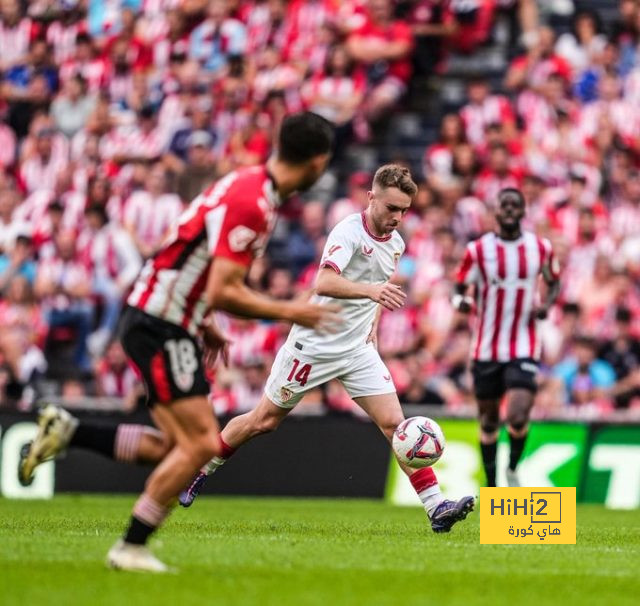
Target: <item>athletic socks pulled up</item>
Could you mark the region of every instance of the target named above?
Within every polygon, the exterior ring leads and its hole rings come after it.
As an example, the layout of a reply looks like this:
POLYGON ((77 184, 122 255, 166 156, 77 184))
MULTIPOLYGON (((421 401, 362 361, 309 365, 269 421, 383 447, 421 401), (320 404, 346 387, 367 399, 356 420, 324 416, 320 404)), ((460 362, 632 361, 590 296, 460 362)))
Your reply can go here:
POLYGON ((497 442, 493 442, 489 443, 480 443, 483 464, 487 480, 487 486, 492 487, 496 487, 496 466, 497 442))
POLYGON ((435 473, 431 467, 426 467, 416 471, 409 476, 409 480, 421 501, 426 511, 429 518, 438 506, 444 499, 439 486, 435 473))

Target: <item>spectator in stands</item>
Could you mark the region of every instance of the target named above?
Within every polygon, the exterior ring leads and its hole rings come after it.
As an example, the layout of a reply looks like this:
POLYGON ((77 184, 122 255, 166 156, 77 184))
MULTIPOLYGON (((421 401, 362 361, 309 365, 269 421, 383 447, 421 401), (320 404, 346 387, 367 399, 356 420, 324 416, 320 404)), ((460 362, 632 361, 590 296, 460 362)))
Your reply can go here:
POLYGON ((478 146, 483 142, 486 129, 489 125, 498 124, 502 126, 505 138, 508 142, 516 135, 515 113, 509 99, 502 95, 492 95, 488 81, 480 76, 476 76, 469 80, 467 87, 468 104, 461 109, 460 114, 463 121, 467 140, 474 146, 478 146))
POLYGON ((33 285, 36 274, 36 265, 33 258, 34 254, 33 242, 31 237, 26 235, 18 235, 12 247, 6 252, 0 254, 0 296, 4 296, 16 276, 20 276, 26 280, 29 286, 33 285))
POLYGON ((509 151, 506 145, 502 143, 496 143, 490 148, 487 165, 478 175, 473 185, 473 194, 492 208, 495 204, 498 192, 505 188, 520 188, 522 177, 522 171, 516 168, 510 167, 510 160, 509 151))
POLYGON ((119 341, 114 340, 107 346, 104 356, 96 363, 96 392, 99 397, 119 398, 124 401, 122 407, 123 411, 130 411, 134 409, 138 398, 143 390, 140 380, 128 359, 119 341))
POLYGON ((84 127, 95 106, 95 98, 87 94, 86 82, 82 76, 76 75, 68 80, 61 93, 53 102, 51 108, 51 114, 58 129, 66 136, 70 138, 77 132, 84 127))
POLYGON ((124 208, 123 225, 133 241, 141 257, 145 259, 153 255, 172 226, 174 226, 183 208, 182 202, 176 194, 168 192, 167 176, 164 167, 158 162, 149 169, 144 189, 137 190, 126 200, 124 208))
POLYGON ((580 405, 594 403, 606 406, 607 401, 616 382, 615 371, 609 363, 596 357, 598 348, 596 340, 592 337, 583 335, 573 338, 572 355, 566 358, 553 368, 553 375, 560 381, 556 384, 563 390, 559 393, 562 403, 580 405))
POLYGON ((319 241, 323 241, 326 233, 325 214, 325 206, 320 202, 308 202, 303 207, 299 227, 293 230, 289 237, 287 244, 287 253, 293 273, 297 276, 311 263, 316 259, 319 241))
POLYGON ((419 0, 410 3, 410 9, 407 17, 415 40, 415 48, 413 57, 414 75, 419 76, 428 76, 435 72, 442 71, 446 60, 449 40, 458 30, 459 26, 449 0, 419 0))
POLYGON ((363 109, 365 118, 372 123, 380 120, 388 110, 392 109, 406 90, 411 73, 411 62, 410 57, 413 46, 413 37, 410 26, 404 21, 393 19, 393 6, 391 0, 368 0, 366 22, 347 38, 347 48, 352 57, 363 65, 367 71, 368 91, 363 109))
POLYGON ((0 359, 7 365, 12 380, 22 386, 26 385, 33 378, 36 373, 43 373, 46 369, 46 362, 42 350, 47 328, 44 322, 40 308, 35 302, 30 282, 23 276, 18 274, 13 276, 6 289, 4 298, 0 299, 0 359))
POLYGON ((129 234, 120 226, 110 222, 105 207, 93 204, 86 209, 85 214, 87 225, 78 242, 78 247, 89 273, 92 277, 91 292, 94 296, 99 297, 102 305, 102 311, 99 326, 88 338, 87 344, 91 353, 98 357, 104 350, 114 332, 124 298, 135 280, 142 266, 141 258, 129 234))
POLYGON ((213 139, 208 131, 194 131, 189 137, 186 162, 183 169, 179 172, 177 188, 177 193, 180 198, 188 203, 203 191, 215 180, 218 174, 215 160, 212 151, 213 139))
POLYGON ((31 42, 35 39, 41 27, 29 17, 24 15, 19 0, 4 0, 0 4, 0 71, 5 72, 23 61, 27 56, 31 42))
POLYGON ((340 158, 345 147, 350 141, 352 136, 353 120, 359 108, 363 101, 366 87, 366 79, 365 74, 361 69, 357 69, 355 63, 348 53, 345 45, 335 45, 329 52, 324 70, 309 80, 303 91, 303 98, 308 109, 324 117, 336 126, 336 140, 334 157, 340 158))
POLYGON ((92 327, 94 315, 94 307, 90 298, 91 292, 91 277, 83 264, 78 259, 76 248, 76 234, 71 231, 61 231, 55 239, 55 252, 51 257, 40 261, 35 282, 35 294, 41 300, 46 324, 54 331, 59 327, 71 331, 74 347, 73 362, 76 370, 87 373, 91 372, 91 363, 87 350, 87 339, 92 327))
POLYGON ((571 68, 565 59, 557 55, 554 50, 555 40, 555 32, 549 27, 540 27, 537 33, 536 40, 529 48, 527 53, 513 60, 510 66, 505 79, 505 87, 510 90, 521 90, 527 86, 535 91, 545 83, 551 73, 557 73, 568 83, 571 79, 571 68))
POLYGON ((189 52, 190 58, 197 60, 205 70, 214 76, 224 68, 230 57, 243 54, 246 49, 246 27, 239 21, 231 17, 229 8, 224 0, 210 0, 207 11, 207 18, 192 31, 189 52))
POLYGON ((614 390, 615 404, 616 408, 628 408, 635 399, 637 404, 640 400, 640 340, 631 334, 632 312, 628 309, 623 307, 617 309, 615 315, 615 333, 612 339, 603 344, 597 357, 607 362, 613 367, 616 377, 616 383, 614 390))
POLYGON ((497 6, 496 0, 468 0, 463 2, 454 0, 451 4, 454 17, 458 25, 457 30, 450 41, 454 48, 463 53, 471 53, 488 40, 490 35, 497 6))
POLYGON ((55 190, 56 183, 60 175, 67 167, 66 159, 63 155, 54 153, 53 140, 56 131, 46 126, 44 126, 35 132, 35 153, 21 164, 19 171, 20 178, 28 194, 42 189, 50 191, 55 190))
POLYGON ((555 52, 569 63, 572 69, 574 78, 591 65, 600 62, 606 43, 606 38, 602 33, 602 25, 598 15, 595 11, 585 10, 576 13, 573 18, 572 31, 559 36, 555 46, 555 52))

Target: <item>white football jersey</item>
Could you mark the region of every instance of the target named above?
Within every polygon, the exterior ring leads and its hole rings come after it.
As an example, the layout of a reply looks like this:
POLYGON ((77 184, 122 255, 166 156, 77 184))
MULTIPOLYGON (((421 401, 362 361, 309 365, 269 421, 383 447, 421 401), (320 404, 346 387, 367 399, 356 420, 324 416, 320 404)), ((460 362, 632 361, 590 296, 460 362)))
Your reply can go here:
MULTIPOLYGON (((386 282, 394 272, 398 262, 405 249, 405 244, 397 230, 384 237, 377 237, 370 232, 366 223, 364 213, 350 215, 336 225, 328 237, 319 267, 330 267, 343 277, 353 282, 379 284, 386 282)), ((316 357, 320 359, 328 359, 347 354, 351 355, 359 348, 364 348, 375 318, 377 304, 369 299, 337 299, 330 297, 314 295, 311 300, 316 303, 335 304, 342 306, 343 324, 339 332, 332 334, 319 334, 311 329, 294 325, 290 332, 285 346, 291 353, 300 352, 307 357, 316 357)))

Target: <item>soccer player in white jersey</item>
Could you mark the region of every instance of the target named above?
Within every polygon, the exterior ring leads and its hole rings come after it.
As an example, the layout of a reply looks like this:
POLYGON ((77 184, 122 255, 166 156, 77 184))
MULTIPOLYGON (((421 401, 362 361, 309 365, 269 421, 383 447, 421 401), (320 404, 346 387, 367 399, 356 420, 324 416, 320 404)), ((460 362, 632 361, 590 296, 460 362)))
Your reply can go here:
MULTIPOLYGON (((392 164, 380 167, 374 177, 372 190, 368 192, 369 206, 364 212, 346 217, 329 234, 321 260, 313 301, 324 304, 340 304, 344 321, 343 329, 338 333, 327 335, 299 325, 294 325, 285 344, 277 354, 261 400, 255 409, 231 420, 221 433, 223 453, 212 460, 180 496, 182 506, 190 506, 200 490, 207 476, 221 466, 236 449, 256 435, 273 431, 308 391, 333 379, 340 380, 350 395, 377 425, 390 442, 395 429, 404 419, 393 381, 375 346, 378 315, 382 306, 392 311, 403 306, 406 296, 399 287, 389 281, 405 248, 404 242, 396 230, 418 190, 407 168, 392 164)), ((454 501, 444 499, 432 467, 416 470, 403 467, 426 509, 434 532, 446 532, 473 509, 474 499, 470 496, 454 501)))
POLYGON ((509 486, 519 486, 516 468, 523 452, 528 432, 528 422, 535 395, 540 345, 536 322, 545 318, 559 291, 559 268, 549 241, 521 229, 521 222, 525 214, 525 202, 523 194, 518 189, 506 188, 499 192, 496 216, 498 229, 468 244, 456 278, 456 293, 453 298, 453 306, 462 313, 470 313, 476 305, 477 321, 472 356, 472 370, 480 424, 480 445, 488 486, 496 486, 496 456, 500 417, 499 408, 503 395, 507 394, 507 426, 510 442, 510 458, 506 475, 509 486), (541 275, 547 284, 545 302, 540 305, 538 289, 541 275), (475 300, 467 294, 468 287, 474 285, 475 300))

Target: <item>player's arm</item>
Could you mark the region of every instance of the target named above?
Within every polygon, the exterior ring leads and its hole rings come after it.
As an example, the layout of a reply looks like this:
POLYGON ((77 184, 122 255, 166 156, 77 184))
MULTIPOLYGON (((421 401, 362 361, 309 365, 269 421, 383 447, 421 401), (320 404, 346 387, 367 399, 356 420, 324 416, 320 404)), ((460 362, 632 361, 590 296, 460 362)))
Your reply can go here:
POLYGON ((550 243, 546 240, 544 243, 548 253, 548 261, 543 266, 541 270, 546 286, 546 294, 544 298, 544 302, 534 310, 535 317, 543 321, 547 316, 550 309, 557 299, 560 292, 560 270, 558 262, 553 253, 550 243))
POLYGON ((377 350, 377 337, 382 308, 379 304, 376 310, 375 318, 370 332, 367 338, 366 343, 372 343, 377 350))
POLYGON ((315 290, 318 295, 341 299, 358 299, 367 298, 383 306, 392 311, 401 308, 406 300, 406 295, 399 286, 388 282, 380 284, 360 283, 349 280, 340 275, 332 265, 328 265, 321 268, 316 279, 316 285, 315 290))
POLYGON ((247 269, 246 265, 238 263, 224 257, 216 257, 211 265, 206 292, 206 301, 209 309, 217 309, 239 316, 287 321, 318 330, 333 330, 339 323, 339 315, 336 306, 318 305, 305 302, 273 300, 248 287, 245 283, 247 269))
POLYGON ((477 277, 477 263, 475 257, 474 248, 470 245, 468 245, 461 263, 456 273, 454 292, 451 302, 454 309, 461 313, 469 313, 473 310, 474 300, 467 292, 469 286, 474 283, 477 277))

